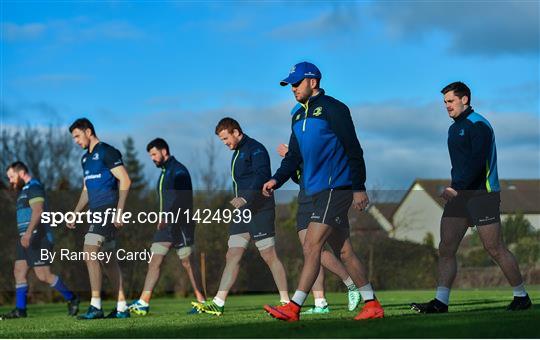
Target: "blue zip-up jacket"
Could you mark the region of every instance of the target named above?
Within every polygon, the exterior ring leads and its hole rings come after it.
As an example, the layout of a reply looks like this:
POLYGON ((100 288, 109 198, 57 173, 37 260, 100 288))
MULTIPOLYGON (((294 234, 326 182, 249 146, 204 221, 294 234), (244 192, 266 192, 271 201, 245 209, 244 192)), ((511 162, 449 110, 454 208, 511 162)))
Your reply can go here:
MULTIPOLYGON (((157 183, 157 189, 159 200, 159 206, 160 212, 170 212, 177 213, 178 209, 181 209, 177 223, 179 225, 193 224, 192 220, 187 221, 184 212, 189 209, 190 213, 189 215, 193 215, 193 202, 192 181, 188 170, 183 164, 176 160, 174 156, 170 156, 160 169, 162 170, 157 183)), ((175 223, 168 223, 169 226, 175 223)))
POLYGON ((468 190, 495 192, 500 191, 497 168, 497 159, 495 139, 493 130, 490 124, 484 117, 477 113, 469 106, 467 109, 454 119, 454 123, 449 127, 448 136, 448 147, 452 165, 451 176, 452 178, 451 187, 457 191, 468 190))
POLYGON ((300 163, 303 163, 302 181, 307 194, 312 195, 328 189, 350 187, 354 191, 365 191, 366 170, 363 155, 363 151, 357 138, 350 111, 346 105, 334 98, 326 95, 322 88, 318 94, 310 98, 306 104, 297 104, 292 111, 292 132, 289 143, 289 151, 282 161, 281 165, 272 178, 277 181, 278 187, 285 183, 294 173, 298 168, 300 163))
POLYGON ((120 152, 109 144, 100 142, 94 146, 92 152, 88 151, 81 157, 81 163, 84 174, 84 180, 88 193, 88 202, 90 209, 94 209, 106 206, 118 204, 118 181, 114 176, 111 171, 115 167, 123 165, 122 156, 120 152))
POLYGON ((274 208, 275 202, 273 197, 267 197, 263 196, 261 190, 265 182, 269 180, 271 176, 271 171, 270 158, 267 150, 262 144, 246 135, 244 133, 242 138, 233 154, 231 164, 231 172, 235 197, 243 197, 248 202, 243 208, 249 208, 253 210, 260 210, 274 208))

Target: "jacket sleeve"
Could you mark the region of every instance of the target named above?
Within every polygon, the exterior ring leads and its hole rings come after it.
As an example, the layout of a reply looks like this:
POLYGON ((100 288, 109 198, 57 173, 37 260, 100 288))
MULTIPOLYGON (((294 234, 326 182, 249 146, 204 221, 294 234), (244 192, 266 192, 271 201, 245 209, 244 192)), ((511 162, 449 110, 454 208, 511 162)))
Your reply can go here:
POLYGON ((336 135, 343 147, 348 158, 348 163, 350 168, 351 174, 352 187, 353 191, 365 191, 366 169, 363 155, 363 151, 358 140, 350 112, 347 106, 341 103, 340 102, 328 116, 328 121, 331 129, 336 135))
POLYGON ((472 149, 471 157, 466 166, 463 172, 463 177, 453 179, 452 182, 451 187, 456 190, 464 190, 469 189, 476 180, 484 174, 486 167, 487 157, 493 138, 493 134, 489 126, 482 122, 475 122, 469 129, 469 136, 472 149))
POLYGON ((290 177, 292 178, 291 179, 294 183, 299 184, 300 184, 301 176, 301 170, 300 168, 296 170, 294 175, 290 177))
POLYGON ((246 206, 248 206, 254 202, 257 198, 261 196, 261 190, 265 182, 269 179, 271 175, 271 171, 270 158, 268 153, 266 149, 260 145, 258 145, 250 150, 251 163, 253 174, 253 178, 247 190, 242 190, 239 194, 239 196, 244 198, 247 202, 246 206))
POLYGON ((181 209, 181 213, 189 209, 190 211, 193 210, 193 199, 192 184, 190 174, 186 170, 181 168, 177 168, 173 174, 174 178, 174 194, 170 196, 173 200, 173 202, 170 202, 169 209, 176 213, 177 209, 181 209))
POLYGON ((286 155, 282 160, 279 168, 272 177, 277 183, 276 189, 280 187, 287 182, 287 180, 295 175, 297 170, 302 162, 302 160, 298 143, 294 134, 292 131, 289 142, 289 149, 286 155))

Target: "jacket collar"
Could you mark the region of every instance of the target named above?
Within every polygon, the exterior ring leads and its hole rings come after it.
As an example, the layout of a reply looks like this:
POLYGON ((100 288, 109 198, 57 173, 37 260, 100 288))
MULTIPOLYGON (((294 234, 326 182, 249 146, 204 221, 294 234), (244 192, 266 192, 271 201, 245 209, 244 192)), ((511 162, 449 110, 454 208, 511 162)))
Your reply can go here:
POLYGON ((166 169, 170 167, 174 162, 175 161, 176 161, 174 157, 175 156, 169 156, 169 158, 163 163, 162 168, 166 169))
POLYGON ((242 138, 236 147, 235 150, 239 150, 242 146, 246 144, 246 143, 249 138, 247 135, 248 134, 243 134, 243 137, 242 138))
POLYGON ((462 112, 458 117, 452 119, 456 122, 460 121, 466 118, 474 111, 472 107, 473 106, 470 106, 462 112))
POLYGON ((320 88, 318 93, 315 96, 311 96, 305 104, 300 103, 300 105, 301 105, 305 108, 309 105, 313 104, 316 101, 320 98, 325 95, 325 93, 324 89, 320 88))

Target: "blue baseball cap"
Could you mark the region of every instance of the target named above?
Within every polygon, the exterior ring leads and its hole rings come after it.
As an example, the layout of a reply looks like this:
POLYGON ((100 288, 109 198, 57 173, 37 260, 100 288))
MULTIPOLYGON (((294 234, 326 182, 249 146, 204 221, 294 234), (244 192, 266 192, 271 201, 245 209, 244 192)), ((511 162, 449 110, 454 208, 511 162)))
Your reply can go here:
POLYGON ((289 84, 293 84, 297 83, 306 78, 321 79, 322 75, 320 71, 314 64, 307 62, 300 62, 292 67, 287 78, 283 79, 280 83, 281 86, 285 86, 289 84))

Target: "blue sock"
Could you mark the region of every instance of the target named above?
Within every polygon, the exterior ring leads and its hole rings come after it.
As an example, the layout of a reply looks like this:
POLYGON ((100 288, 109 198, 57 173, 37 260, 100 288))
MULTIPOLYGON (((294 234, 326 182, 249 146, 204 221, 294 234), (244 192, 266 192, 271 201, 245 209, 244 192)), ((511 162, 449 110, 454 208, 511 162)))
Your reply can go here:
POLYGON ((16 285, 16 308, 19 309, 26 309, 27 301, 28 286, 27 283, 21 283, 16 285))
POLYGON ((59 293, 61 293, 64 298, 68 301, 72 300, 74 298, 74 294, 68 289, 60 278, 61 277, 57 276, 55 282, 50 286, 56 289, 59 293))

